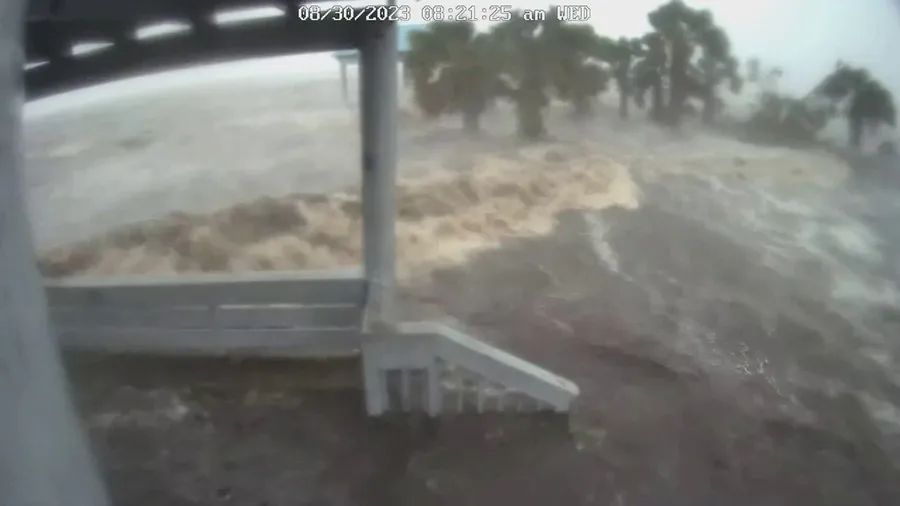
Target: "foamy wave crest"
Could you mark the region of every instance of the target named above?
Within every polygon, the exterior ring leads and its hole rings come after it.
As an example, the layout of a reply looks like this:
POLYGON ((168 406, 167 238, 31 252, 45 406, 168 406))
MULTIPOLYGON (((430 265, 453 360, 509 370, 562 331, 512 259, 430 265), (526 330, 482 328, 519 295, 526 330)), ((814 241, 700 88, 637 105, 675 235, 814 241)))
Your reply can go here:
MULTIPOLYGON (((498 247, 505 238, 544 235, 553 230, 557 213, 570 209, 601 209, 612 206, 635 208, 638 204, 638 191, 626 167, 600 155, 567 156, 565 146, 549 145, 522 149, 512 155, 483 155, 469 169, 458 172, 444 171, 398 182, 397 229, 398 274, 403 278, 462 262, 478 251, 498 247)), ((360 264, 362 225, 358 190, 326 195, 294 195, 281 198, 266 198, 204 215, 175 212, 162 219, 120 228, 103 236, 43 253, 41 261, 42 272, 51 277, 86 275, 159 274, 183 272, 311 269, 360 264)))

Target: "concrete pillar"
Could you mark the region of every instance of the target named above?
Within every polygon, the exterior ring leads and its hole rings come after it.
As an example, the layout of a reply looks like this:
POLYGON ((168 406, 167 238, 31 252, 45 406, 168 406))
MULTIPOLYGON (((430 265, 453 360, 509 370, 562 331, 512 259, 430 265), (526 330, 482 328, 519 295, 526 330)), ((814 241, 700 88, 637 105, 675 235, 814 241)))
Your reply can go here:
POLYGON ((25 0, 8 0, 0 4, 0 503, 4 506, 102 506, 107 504, 106 493, 95 471, 95 466, 71 403, 55 337, 49 328, 46 304, 27 217, 20 168, 22 161, 20 152, 21 78, 23 59, 20 46, 25 0))
POLYGON ((360 102, 362 137, 362 202, 364 225, 364 266, 370 286, 369 291, 370 317, 375 317, 379 322, 391 324, 394 319, 395 257, 395 178, 397 159, 397 110, 398 106, 397 85, 397 29, 395 23, 367 25, 369 32, 360 51, 360 102))

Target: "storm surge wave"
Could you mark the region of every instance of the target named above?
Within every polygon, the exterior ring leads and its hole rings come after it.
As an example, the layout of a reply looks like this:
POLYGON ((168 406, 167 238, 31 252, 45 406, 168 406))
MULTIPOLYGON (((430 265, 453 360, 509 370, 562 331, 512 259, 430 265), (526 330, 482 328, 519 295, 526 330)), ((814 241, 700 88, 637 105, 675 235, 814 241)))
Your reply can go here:
MULTIPOLYGON (((472 253, 499 246, 504 238, 543 235, 553 230, 557 213, 570 209, 596 210, 612 206, 638 207, 638 192, 626 166, 602 156, 569 157, 563 148, 549 145, 518 150, 514 156, 486 154, 475 158, 473 165, 461 171, 439 171, 399 181, 397 191, 397 232, 398 270, 401 278, 464 262, 472 253)), ((160 274, 186 272, 277 270, 324 268, 360 264, 362 241, 361 209, 358 189, 323 195, 294 195, 278 198, 264 198, 207 214, 172 213, 161 219, 121 227, 99 237, 43 252, 41 263, 44 274, 53 277, 83 275, 160 274)))

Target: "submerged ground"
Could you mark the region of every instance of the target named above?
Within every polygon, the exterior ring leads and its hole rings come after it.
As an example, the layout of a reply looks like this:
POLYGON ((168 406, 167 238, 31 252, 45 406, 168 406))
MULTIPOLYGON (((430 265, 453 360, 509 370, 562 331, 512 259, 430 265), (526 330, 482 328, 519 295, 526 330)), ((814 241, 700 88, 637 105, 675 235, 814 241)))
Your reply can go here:
MULTIPOLYGON (((501 107, 489 114, 482 137, 466 138, 454 122, 427 124, 406 112, 401 129, 401 175, 398 244, 406 317, 443 319, 577 381, 583 393, 570 419, 488 418, 370 422, 362 417, 353 364, 323 365, 219 361, 160 361, 102 357, 70 357, 76 392, 113 492, 120 504, 535 504, 696 505, 899 504, 896 371, 898 311, 898 199, 892 161, 855 160, 856 168, 831 153, 753 146, 687 126, 678 134, 653 128, 641 116, 623 124, 604 108, 588 122, 573 123, 562 107, 550 112, 549 128, 556 138, 534 146, 515 142, 509 113, 501 107)), ((160 96, 153 109, 122 105, 32 119, 28 124, 29 194, 36 237, 43 248, 87 241, 48 252, 41 265, 49 275, 62 275, 298 268, 358 262, 358 218, 351 186, 358 174, 354 111, 338 103, 335 83, 251 85, 160 96), (154 224, 130 225, 172 211, 186 212, 154 224)))

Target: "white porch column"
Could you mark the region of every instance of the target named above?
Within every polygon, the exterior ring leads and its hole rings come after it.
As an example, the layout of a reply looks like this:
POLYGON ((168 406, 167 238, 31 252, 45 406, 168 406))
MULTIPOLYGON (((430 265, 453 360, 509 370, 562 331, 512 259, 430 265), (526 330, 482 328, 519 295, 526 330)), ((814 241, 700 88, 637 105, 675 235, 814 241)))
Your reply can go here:
POLYGON ((107 504, 106 493, 95 471, 95 466, 71 403, 55 337, 49 329, 46 304, 26 213, 23 185, 19 171, 22 162, 20 153, 21 75, 24 63, 20 43, 23 38, 24 0, 6 0, 0 4, 0 503, 4 506, 103 506, 107 504))
POLYGON ((360 49, 360 102, 363 174, 361 191, 363 219, 364 266, 368 283, 365 319, 366 331, 372 341, 363 343, 363 371, 367 414, 380 417, 388 408, 387 385, 377 360, 379 345, 392 335, 395 322, 394 305, 395 275, 395 177, 397 158, 396 134, 397 124, 397 45, 396 24, 369 25, 364 44, 360 49))
POLYGON ((370 311, 367 316, 376 320, 370 323, 394 323, 395 257, 395 178, 397 159, 397 110, 398 106, 397 79, 397 24, 368 25, 369 32, 364 45, 360 50, 360 102, 362 137, 362 203, 364 226, 364 265, 369 284, 368 299, 370 311))
POLYGON ((342 94, 342 98, 345 104, 349 102, 348 82, 347 67, 347 63, 342 60, 339 61, 340 69, 341 84, 342 94))

